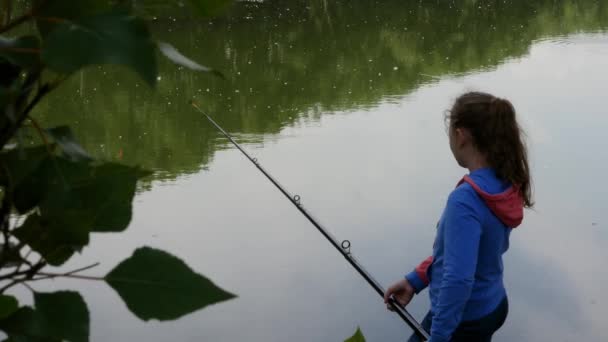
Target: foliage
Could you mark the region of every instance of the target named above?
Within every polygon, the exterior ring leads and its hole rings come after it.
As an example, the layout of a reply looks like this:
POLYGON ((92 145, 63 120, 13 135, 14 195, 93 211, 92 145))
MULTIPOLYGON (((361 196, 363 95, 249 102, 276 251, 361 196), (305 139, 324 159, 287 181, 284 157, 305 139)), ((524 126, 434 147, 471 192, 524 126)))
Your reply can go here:
MULTIPOLYGON (((79 273, 98 264, 63 273, 46 271, 51 266, 61 266, 89 243, 91 233, 124 231, 130 223, 137 182, 151 173, 140 168, 95 159, 78 142, 69 126, 42 128, 31 112, 42 99, 71 77, 75 72, 92 65, 118 65, 132 70, 152 88, 157 82, 157 47, 174 62, 198 71, 220 74, 185 57, 169 44, 156 42, 145 19, 137 16, 128 1, 70 0, 31 0, 27 1, 4 1, 0 27, 0 196, 0 231, 3 240, 0 244, 0 329, 6 333, 9 341, 68 341, 83 342, 89 340, 89 315, 87 306, 81 295, 75 291, 37 292, 29 283, 59 277, 69 277, 106 282, 115 289, 131 311, 141 319, 172 320, 210 305, 236 297, 219 288, 210 280, 192 270, 181 260, 166 252, 147 247, 139 248, 104 277, 85 276, 79 273), (35 306, 20 306, 16 298, 5 293, 17 285, 22 285, 32 290, 35 306), (35 22, 37 31, 27 29, 30 22, 35 22)), ((228 0, 191 0, 191 6, 203 15, 213 15, 228 5, 228 0)), ((61 104, 51 110, 62 111, 61 104)))
POLYGON ((344 341, 345 342, 365 342, 365 338, 362 333, 359 327, 358 327, 354 335, 344 341))
POLYGON ((133 313, 143 320, 154 319, 163 320, 175 319, 190 312, 206 306, 233 298, 235 296, 215 286, 209 279, 195 273, 181 260, 165 252, 146 247, 136 250, 132 256, 122 262, 109 273, 105 277, 106 282, 116 290, 133 313), (152 303, 149 298, 157 298, 152 303))

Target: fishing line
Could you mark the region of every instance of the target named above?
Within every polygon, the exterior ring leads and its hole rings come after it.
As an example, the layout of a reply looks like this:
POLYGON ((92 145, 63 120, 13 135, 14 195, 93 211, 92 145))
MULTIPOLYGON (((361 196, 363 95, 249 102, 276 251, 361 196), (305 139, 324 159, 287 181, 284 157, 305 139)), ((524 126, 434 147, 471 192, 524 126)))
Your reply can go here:
MULTIPOLYGON (((265 170, 256 158, 252 158, 228 133, 207 114, 201 110, 199 106, 192 100, 191 105, 202 114, 241 152, 264 174, 269 181, 275 185, 289 200, 318 230, 345 258, 380 296, 384 297, 385 289, 371 275, 354 257, 351 252, 351 244, 349 240, 344 240, 339 243, 337 239, 330 233, 302 206, 300 195, 292 195, 273 177, 265 170)), ((424 329, 411 315, 406 309, 402 307, 391 297, 389 302, 394 312, 406 322, 411 329, 413 329, 417 336, 428 341, 430 337, 424 329)))

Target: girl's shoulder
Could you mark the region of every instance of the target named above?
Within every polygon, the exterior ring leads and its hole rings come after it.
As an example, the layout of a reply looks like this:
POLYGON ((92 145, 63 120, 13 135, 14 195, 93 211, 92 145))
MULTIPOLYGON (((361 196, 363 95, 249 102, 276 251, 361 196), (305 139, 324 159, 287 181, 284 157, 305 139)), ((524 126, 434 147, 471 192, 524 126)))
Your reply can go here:
POLYGON ((478 207, 479 205, 483 205, 483 199, 478 195, 476 191, 472 185, 466 182, 462 182, 454 189, 452 191, 448 197, 447 206, 472 207, 478 207))

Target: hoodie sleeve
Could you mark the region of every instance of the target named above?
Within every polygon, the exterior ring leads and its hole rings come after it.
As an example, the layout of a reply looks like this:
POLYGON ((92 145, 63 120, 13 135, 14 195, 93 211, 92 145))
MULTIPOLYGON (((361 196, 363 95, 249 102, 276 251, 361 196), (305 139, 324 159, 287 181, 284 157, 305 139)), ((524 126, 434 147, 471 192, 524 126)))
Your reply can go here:
POLYGON ((405 276, 405 277, 413 288, 415 289, 415 293, 417 294, 423 290, 428 286, 429 282, 428 274, 428 270, 431 265, 433 261, 433 256, 430 256, 421 263, 411 272, 405 276))
POLYGON ((438 300, 433 318, 431 332, 431 342, 447 342, 461 321, 465 306, 470 297, 474 282, 480 239, 482 231, 480 216, 475 207, 475 203, 480 200, 472 190, 459 188, 451 194, 447 204, 444 219, 445 224, 443 233, 444 255, 444 272, 439 292, 438 300))

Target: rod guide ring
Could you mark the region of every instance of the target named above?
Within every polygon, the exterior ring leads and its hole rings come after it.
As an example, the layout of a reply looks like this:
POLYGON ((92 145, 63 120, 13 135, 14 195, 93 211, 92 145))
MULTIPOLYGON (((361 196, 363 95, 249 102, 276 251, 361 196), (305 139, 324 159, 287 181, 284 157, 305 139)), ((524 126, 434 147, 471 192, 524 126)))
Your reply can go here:
POLYGON ((351 242, 348 240, 343 240, 341 243, 341 245, 342 249, 346 251, 348 253, 350 253, 351 242))

